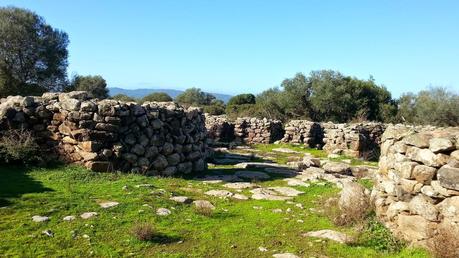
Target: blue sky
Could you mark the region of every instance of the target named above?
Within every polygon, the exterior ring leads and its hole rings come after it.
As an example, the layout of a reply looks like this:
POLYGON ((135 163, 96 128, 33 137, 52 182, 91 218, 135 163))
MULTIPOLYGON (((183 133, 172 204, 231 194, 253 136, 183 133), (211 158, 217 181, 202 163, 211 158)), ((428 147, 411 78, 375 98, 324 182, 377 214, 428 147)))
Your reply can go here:
POLYGON ((222 1, 212 0, 115 1, 111 0, 83 1, 34 0, 22 1, 0 0, 2 6, 11 5, 28 8, 43 16, 50 25, 68 32, 70 38, 69 53, 69 74, 101 74, 111 87, 136 88, 164 88, 183 89, 191 87, 199 87, 206 91, 233 94, 247 92, 258 93, 270 87, 278 86, 284 78, 292 77, 297 72, 308 73, 312 70, 325 69, 338 70, 345 74, 365 79, 372 75, 378 84, 383 84, 397 97, 400 93, 409 91, 416 92, 430 86, 444 86, 459 92, 459 1, 394 0, 390 1, 335 1, 313 0, 309 1, 233 0, 222 1))

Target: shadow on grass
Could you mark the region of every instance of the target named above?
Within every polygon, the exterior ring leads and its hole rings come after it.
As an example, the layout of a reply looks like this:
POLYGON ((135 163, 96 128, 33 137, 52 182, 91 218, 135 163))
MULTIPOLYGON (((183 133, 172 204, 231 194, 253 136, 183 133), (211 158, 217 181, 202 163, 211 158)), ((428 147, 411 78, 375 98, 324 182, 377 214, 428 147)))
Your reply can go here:
POLYGON ((35 180, 28 174, 29 168, 22 166, 0 165, 0 207, 7 206, 12 203, 7 199, 13 198, 17 198, 24 194, 29 193, 40 193, 54 190, 44 187, 41 182, 35 180))
POLYGON ((180 237, 176 236, 171 236, 164 234, 160 233, 156 233, 151 239, 147 240, 147 242, 161 244, 166 244, 175 243, 179 241, 184 240, 180 237))

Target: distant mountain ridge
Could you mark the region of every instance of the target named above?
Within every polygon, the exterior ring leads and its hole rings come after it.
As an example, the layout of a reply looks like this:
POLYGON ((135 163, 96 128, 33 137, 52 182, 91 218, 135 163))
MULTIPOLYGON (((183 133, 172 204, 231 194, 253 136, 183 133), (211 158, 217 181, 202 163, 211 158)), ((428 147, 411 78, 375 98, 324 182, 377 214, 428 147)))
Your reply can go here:
MULTIPOLYGON (((152 88, 130 89, 126 89, 115 87, 110 87, 108 88, 109 92, 109 95, 112 96, 119 94, 123 94, 134 98, 141 98, 149 94, 157 92, 162 92, 166 93, 172 97, 173 98, 174 98, 178 95, 184 92, 185 91, 180 90, 170 89, 156 89, 152 88)), ((214 96, 218 99, 224 101, 226 104, 231 97, 233 97, 231 95, 216 93, 208 93, 214 96)))

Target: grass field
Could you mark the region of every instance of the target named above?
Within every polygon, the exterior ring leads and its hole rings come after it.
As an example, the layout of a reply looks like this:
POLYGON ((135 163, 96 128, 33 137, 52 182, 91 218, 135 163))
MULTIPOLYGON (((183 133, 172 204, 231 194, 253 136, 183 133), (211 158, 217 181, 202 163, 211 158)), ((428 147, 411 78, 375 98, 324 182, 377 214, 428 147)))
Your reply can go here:
MULTIPOLYGON (((294 198, 292 202, 279 201, 223 199, 204 195, 205 191, 212 189, 224 189, 222 184, 206 184, 194 178, 162 178, 120 173, 95 173, 76 166, 58 166, 50 168, 32 168, 1 166, 0 174, 0 256, 5 257, 213 257, 271 257, 275 253, 290 252, 302 257, 428 257, 427 252, 398 246, 385 228, 371 219, 363 224, 366 228, 358 233, 357 227, 337 227, 321 211, 326 199, 337 194, 340 190, 329 184, 314 184, 309 187, 294 187, 306 193, 294 198), (348 245, 300 236, 305 232, 321 229, 332 229, 349 234, 357 239, 354 244, 348 245), (196 212, 192 205, 177 203, 168 199, 176 195, 185 195, 195 200, 202 199, 210 201, 217 207, 209 217, 196 212), (132 226, 147 223, 153 226, 156 236, 150 241, 138 241, 131 233, 132 226), (120 202, 118 206, 106 209, 100 207, 97 203, 105 200, 120 202), (156 216, 156 208, 169 208, 172 213, 168 216, 156 216), (46 222, 32 222, 33 215, 49 216, 50 220, 46 222), (85 212, 97 212, 98 216, 85 220, 78 216, 85 212), (76 215, 74 221, 63 221, 63 216, 76 215), (43 230, 52 230, 54 237, 43 234, 43 230), (282 209, 282 213, 274 213, 272 209, 282 209), (150 184, 150 187, 135 187, 142 184, 150 184), (261 252, 258 247, 264 247, 268 251, 261 252), (299 202, 303 207, 296 207, 299 202)), ((205 173, 212 174, 219 172, 233 173, 231 166, 216 166, 205 173)), ((280 178, 257 183, 263 186, 274 186, 287 185, 280 178)), ((241 194, 249 195, 245 189, 241 194)))

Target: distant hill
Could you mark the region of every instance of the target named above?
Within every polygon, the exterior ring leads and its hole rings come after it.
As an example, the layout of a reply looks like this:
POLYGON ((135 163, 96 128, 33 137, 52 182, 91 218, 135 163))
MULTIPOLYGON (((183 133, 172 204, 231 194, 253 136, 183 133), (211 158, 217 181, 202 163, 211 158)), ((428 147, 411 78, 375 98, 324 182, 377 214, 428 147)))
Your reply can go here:
MULTIPOLYGON (((146 89, 148 88, 140 89, 126 89, 114 87, 109 87, 109 95, 112 96, 119 94, 124 94, 131 97, 137 98, 141 98, 151 93, 159 92, 163 92, 168 94, 169 95, 173 98, 174 98, 178 95, 184 92, 185 91, 180 90, 168 89, 146 89)), ((215 93, 208 93, 214 95, 217 99, 221 100, 227 103, 230 98, 232 97, 231 95, 215 93)))

